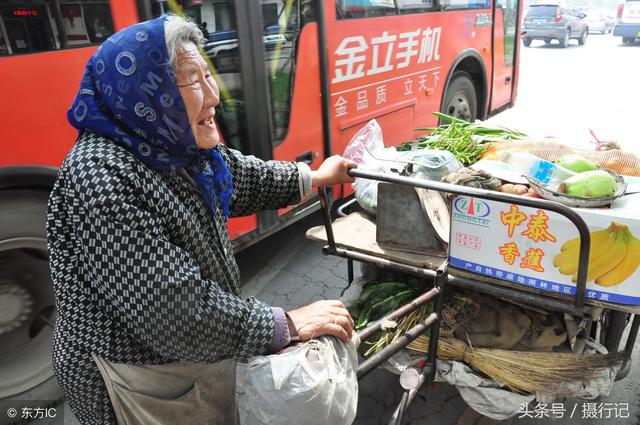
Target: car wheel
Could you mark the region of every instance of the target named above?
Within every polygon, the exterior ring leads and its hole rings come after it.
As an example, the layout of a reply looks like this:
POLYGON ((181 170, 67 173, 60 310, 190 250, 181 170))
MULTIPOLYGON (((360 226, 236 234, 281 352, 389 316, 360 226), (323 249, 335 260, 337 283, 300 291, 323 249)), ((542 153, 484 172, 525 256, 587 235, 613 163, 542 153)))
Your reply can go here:
POLYGON ((48 193, 44 191, 30 190, 0 191, 0 216, 4 217, 0 225, 0 307, 0 362, 0 400, 60 400, 62 394, 56 382, 51 361, 51 343, 56 315, 53 288, 49 269, 45 227, 45 218, 48 193))
POLYGON ((551 40, 549 39, 545 39, 544 41, 545 45, 549 45, 551 42, 551 40))
POLYGON ((586 42, 588 35, 588 31, 586 30, 585 29, 578 40, 579 45, 584 45, 586 42))
POLYGON ((531 43, 532 43, 532 39, 527 37, 526 37, 522 39, 523 41, 524 46, 529 47, 530 47, 531 43))
POLYGON ((453 75, 449 84, 446 89, 441 111, 446 114, 467 121, 474 122, 478 116, 477 111, 477 98, 476 89, 470 75, 463 71, 456 71, 453 75))
POLYGON ((634 39, 629 37, 624 37, 623 39, 623 43, 628 44, 629 44, 633 43, 634 39))
POLYGON ((563 38, 559 40, 559 44, 561 48, 565 48, 568 46, 570 39, 570 31, 568 28, 565 33, 563 38))

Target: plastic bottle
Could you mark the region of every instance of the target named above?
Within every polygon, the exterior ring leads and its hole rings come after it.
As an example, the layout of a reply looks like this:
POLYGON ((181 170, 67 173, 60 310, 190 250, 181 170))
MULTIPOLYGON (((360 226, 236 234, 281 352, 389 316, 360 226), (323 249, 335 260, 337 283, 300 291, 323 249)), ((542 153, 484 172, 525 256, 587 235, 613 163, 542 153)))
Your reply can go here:
POLYGON ((526 176, 536 180, 545 185, 553 185, 558 184, 570 177, 574 176, 576 173, 563 167, 542 159, 532 154, 521 152, 507 152, 500 152, 500 160, 510 166, 513 171, 519 172, 526 176))

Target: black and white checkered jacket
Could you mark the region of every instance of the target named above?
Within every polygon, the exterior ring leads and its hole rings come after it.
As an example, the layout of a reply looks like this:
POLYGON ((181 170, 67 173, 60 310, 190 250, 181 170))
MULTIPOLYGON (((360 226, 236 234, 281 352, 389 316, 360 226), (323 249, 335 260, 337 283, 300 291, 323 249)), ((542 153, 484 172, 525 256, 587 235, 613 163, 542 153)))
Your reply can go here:
MULTIPOLYGON (((47 219, 48 243, 58 313, 53 344, 53 365, 57 378, 72 409, 82 424, 114 424, 115 420, 105 386, 91 355, 95 353, 112 362, 132 364, 160 364, 177 361, 214 362, 227 358, 245 358, 266 352, 274 336, 274 314, 271 307, 253 298, 245 300, 238 297, 239 273, 224 219, 220 211, 214 216, 201 197, 199 190, 176 171, 158 172, 147 167, 122 147, 90 132, 84 132, 65 160, 49 200, 47 219)), ((231 216, 248 215, 260 210, 280 208, 300 201, 299 173, 295 163, 259 160, 220 145, 219 150, 233 176, 234 190, 231 203, 231 216)))

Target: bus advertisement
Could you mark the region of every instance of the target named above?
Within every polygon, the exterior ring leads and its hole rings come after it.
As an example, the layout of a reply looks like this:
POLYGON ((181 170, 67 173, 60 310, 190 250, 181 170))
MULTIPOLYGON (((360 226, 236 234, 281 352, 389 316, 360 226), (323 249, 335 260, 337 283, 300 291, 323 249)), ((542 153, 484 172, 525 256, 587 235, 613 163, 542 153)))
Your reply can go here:
MULTIPOLYGON (((86 63, 99 44, 120 28, 167 13, 184 13, 200 26, 207 41, 202 50, 221 89, 221 102, 215 114, 224 144, 266 160, 302 161, 315 168, 329 155, 342 152, 353 134, 371 119, 379 121, 386 145, 395 145, 418 136, 416 129, 437 125, 436 110, 468 120, 483 119, 513 105, 516 97, 519 31, 521 8, 519 0, 32 0, 5 0, 0 6, 0 151, 0 306, 8 306, 0 317, 0 399, 26 399, 38 393, 38 399, 56 399, 59 394, 51 366, 50 346, 55 307, 46 251, 45 220, 46 202, 58 168, 78 135, 66 120, 66 113, 73 100, 86 63)), ((229 220, 229 232, 238 250, 318 209, 318 196, 312 196, 299 206, 229 220)), ((351 187, 334 187, 334 199, 350 195, 351 187)))

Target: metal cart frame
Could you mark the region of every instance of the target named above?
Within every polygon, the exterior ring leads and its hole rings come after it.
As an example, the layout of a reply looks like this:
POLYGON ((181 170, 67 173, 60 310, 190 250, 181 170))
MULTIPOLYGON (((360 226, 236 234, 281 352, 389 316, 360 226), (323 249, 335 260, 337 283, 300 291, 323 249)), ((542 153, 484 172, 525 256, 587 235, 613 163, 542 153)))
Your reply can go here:
MULTIPOLYGON (((353 281, 353 260, 368 263, 384 268, 422 277, 434 278, 434 287, 417 298, 370 325, 359 333, 360 341, 365 341, 382 329, 385 322, 403 317, 428 302, 434 302, 433 312, 423 322, 416 325, 400 337, 359 365, 357 373, 358 379, 364 377, 429 329, 431 333, 425 367, 412 379, 410 384, 404 383, 405 392, 389 423, 400 425, 410 404, 422 386, 433 382, 435 375, 435 366, 441 314, 445 291, 449 285, 469 289, 510 300, 579 317, 587 316, 585 309, 585 293, 590 244, 590 232, 584 220, 572 209, 556 202, 449 184, 440 182, 356 169, 351 169, 348 174, 355 177, 467 196, 547 210, 564 216, 577 228, 580 235, 580 246, 577 276, 576 294, 572 303, 546 295, 528 292, 524 287, 504 287, 463 276, 449 269, 447 257, 443 259, 439 266, 434 269, 419 267, 338 246, 335 241, 331 216, 331 204, 325 188, 320 189, 319 195, 328 244, 323 249, 323 254, 340 256, 347 259, 349 284, 353 281)), ((609 351, 618 351, 623 332, 628 322, 628 312, 608 310, 611 314, 605 345, 609 351)), ((635 313, 623 353, 623 362, 615 380, 623 379, 628 373, 631 363, 631 356, 640 324, 640 314, 635 313)), ((345 215, 344 211, 355 199, 338 208, 338 215, 345 215)))

